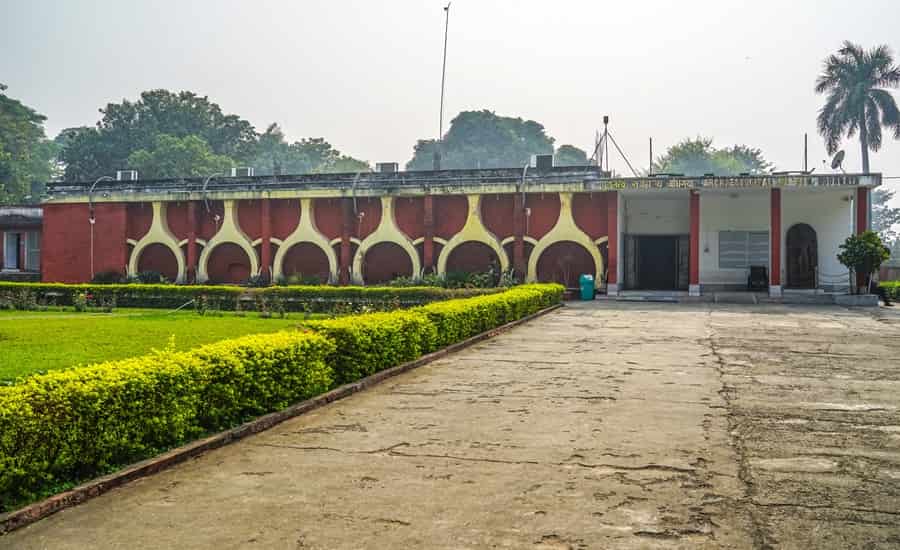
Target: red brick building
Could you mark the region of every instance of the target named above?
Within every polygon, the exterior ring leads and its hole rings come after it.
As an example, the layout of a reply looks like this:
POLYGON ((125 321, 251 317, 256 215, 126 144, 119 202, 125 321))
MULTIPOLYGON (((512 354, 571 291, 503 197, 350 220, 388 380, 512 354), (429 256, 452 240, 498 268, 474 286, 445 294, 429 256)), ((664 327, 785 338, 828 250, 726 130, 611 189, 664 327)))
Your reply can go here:
POLYGON ((90 193, 90 184, 51 183, 44 207, 43 280, 81 283, 106 270, 132 274, 152 269, 177 282, 240 283, 255 275, 271 279, 300 274, 335 283, 377 284, 401 276, 462 271, 513 270, 528 280, 557 281, 575 287, 579 274, 593 274, 598 288, 608 281, 611 293, 624 288, 688 290, 745 287, 750 264, 766 266, 773 292, 779 293, 785 277, 795 286, 827 287, 825 274, 839 276, 834 258, 839 240, 865 226, 869 189, 880 184, 880 175, 800 175, 686 178, 682 177, 607 178, 595 167, 556 167, 545 169, 462 170, 235 178, 102 182, 90 193))
POLYGON ((39 279, 41 270, 41 245, 42 211, 41 207, 29 206, 7 206, 0 208, 0 280, 31 281, 39 279))

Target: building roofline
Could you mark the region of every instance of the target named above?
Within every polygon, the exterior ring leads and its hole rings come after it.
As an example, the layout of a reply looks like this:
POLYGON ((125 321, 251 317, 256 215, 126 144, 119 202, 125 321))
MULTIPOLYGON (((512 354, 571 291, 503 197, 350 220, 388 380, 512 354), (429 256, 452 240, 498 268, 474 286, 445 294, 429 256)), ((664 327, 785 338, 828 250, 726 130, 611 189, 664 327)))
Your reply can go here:
MULTIPOLYGON (((195 200, 199 198, 251 198, 255 196, 275 198, 298 196, 353 196, 410 195, 468 193, 500 193, 521 192, 522 182, 527 192, 549 192, 556 191, 593 192, 619 190, 707 189, 830 187, 877 187, 881 182, 881 174, 822 174, 786 173, 733 176, 699 176, 659 175, 640 177, 613 177, 594 166, 574 166, 539 170, 535 168, 476 169, 429 171, 373 172, 237 177, 215 177, 204 187, 207 178, 179 178, 125 181, 104 181, 97 184, 91 200, 98 202, 164 200, 195 200)), ((54 182, 47 185, 47 202, 83 202, 87 200, 92 182, 54 182)))

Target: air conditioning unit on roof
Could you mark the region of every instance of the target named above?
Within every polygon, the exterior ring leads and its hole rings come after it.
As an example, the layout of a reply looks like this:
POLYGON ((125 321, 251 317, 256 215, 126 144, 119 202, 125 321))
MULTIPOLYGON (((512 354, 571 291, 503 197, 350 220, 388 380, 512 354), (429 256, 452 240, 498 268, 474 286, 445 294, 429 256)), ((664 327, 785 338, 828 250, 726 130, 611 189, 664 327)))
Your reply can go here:
POLYGON ((537 155, 532 155, 530 165, 532 168, 536 168, 538 171, 551 170, 554 165, 554 155, 550 154, 535 154, 537 155))
POLYGON ((138 180, 138 172, 135 170, 128 169, 124 170, 116 170, 116 181, 134 181, 138 180))
POLYGON ((236 167, 231 169, 231 177, 254 177, 254 167, 236 167))
POLYGON ((383 162, 376 164, 376 172, 381 173, 395 173, 399 171, 399 164, 395 162, 383 162))

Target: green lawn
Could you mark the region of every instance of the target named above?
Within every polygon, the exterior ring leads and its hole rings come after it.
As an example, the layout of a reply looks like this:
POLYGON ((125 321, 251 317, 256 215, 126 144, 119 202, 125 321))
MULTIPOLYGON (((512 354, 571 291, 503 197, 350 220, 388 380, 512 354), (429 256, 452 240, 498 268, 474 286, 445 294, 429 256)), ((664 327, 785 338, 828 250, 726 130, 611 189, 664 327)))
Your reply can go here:
POLYGON ((200 316, 193 312, 166 313, 159 310, 135 310, 121 309, 112 314, 63 312, 59 311, 29 312, 0 311, 0 380, 12 380, 18 377, 50 370, 136 356, 166 346, 171 336, 175 336, 175 347, 181 351, 203 344, 247 334, 271 332, 293 327, 302 319, 302 314, 295 314, 286 319, 265 319, 252 312, 243 317, 227 314, 220 316, 200 316))

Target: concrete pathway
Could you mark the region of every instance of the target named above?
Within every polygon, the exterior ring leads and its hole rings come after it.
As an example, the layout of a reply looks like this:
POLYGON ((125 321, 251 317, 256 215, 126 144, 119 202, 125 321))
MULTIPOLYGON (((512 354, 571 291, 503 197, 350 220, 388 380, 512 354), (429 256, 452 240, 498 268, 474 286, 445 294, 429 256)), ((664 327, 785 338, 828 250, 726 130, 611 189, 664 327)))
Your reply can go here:
POLYGON ((138 481, 0 539, 3 548, 556 548, 884 548, 900 546, 900 318, 815 307, 595 303, 574 305, 369 390, 152 477, 138 481))

